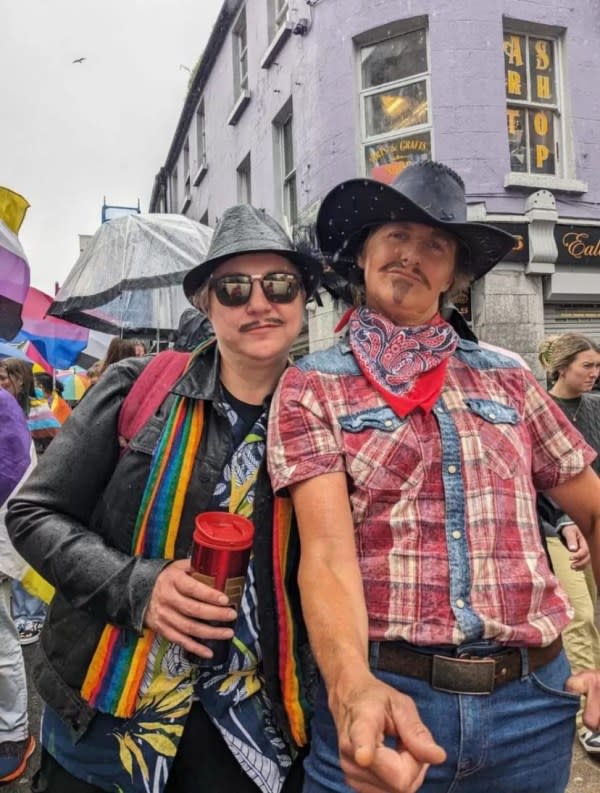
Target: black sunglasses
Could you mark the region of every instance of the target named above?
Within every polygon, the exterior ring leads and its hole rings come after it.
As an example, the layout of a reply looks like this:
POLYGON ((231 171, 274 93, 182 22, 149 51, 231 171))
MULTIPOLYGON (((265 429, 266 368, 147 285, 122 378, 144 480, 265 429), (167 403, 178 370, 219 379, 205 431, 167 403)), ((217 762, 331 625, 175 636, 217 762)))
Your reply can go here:
POLYGON ((284 272, 274 272, 261 275, 232 274, 219 277, 209 277, 209 288, 213 290, 217 298, 222 305, 229 307, 241 306, 247 303, 250 298, 254 281, 259 281, 264 294, 269 302, 280 304, 289 304, 298 296, 301 286, 300 279, 295 274, 284 272))

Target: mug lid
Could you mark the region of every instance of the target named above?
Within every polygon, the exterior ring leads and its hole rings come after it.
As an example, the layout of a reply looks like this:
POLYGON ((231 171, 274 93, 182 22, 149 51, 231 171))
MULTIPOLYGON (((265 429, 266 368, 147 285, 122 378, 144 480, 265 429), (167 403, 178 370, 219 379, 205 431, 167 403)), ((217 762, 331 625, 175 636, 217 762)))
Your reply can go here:
POLYGON ((254 534, 254 524, 249 519, 242 516, 226 512, 214 511, 198 513, 195 518, 195 527, 193 537, 194 542, 201 546, 216 550, 226 550, 230 551, 245 550, 252 545, 254 534))

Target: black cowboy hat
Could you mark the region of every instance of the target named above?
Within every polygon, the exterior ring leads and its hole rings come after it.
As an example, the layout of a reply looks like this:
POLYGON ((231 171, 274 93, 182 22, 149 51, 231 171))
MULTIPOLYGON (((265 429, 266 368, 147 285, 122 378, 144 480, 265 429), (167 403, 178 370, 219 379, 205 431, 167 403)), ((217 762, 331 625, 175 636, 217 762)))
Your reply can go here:
POLYGON ((279 254, 289 260, 299 269, 307 300, 319 286, 322 269, 321 263, 316 259, 295 249, 293 244, 286 233, 276 221, 263 211, 246 204, 241 204, 231 207, 225 211, 216 228, 205 260, 188 272, 183 281, 184 290, 188 299, 204 284, 219 264, 227 259, 247 253, 269 252, 279 254))
POLYGON ((409 166, 403 170, 391 186, 370 179, 353 179, 339 184, 324 198, 318 214, 316 231, 320 247, 326 257, 331 257, 331 268, 354 284, 363 281, 363 274, 356 261, 356 257, 369 230, 376 226, 395 221, 415 222, 444 229, 456 236, 468 254, 467 260, 462 262, 474 280, 484 275, 509 252, 516 242, 513 236, 492 225, 467 221, 467 206, 464 183, 458 174, 444 164, 432 161, 427 161, 409 166))

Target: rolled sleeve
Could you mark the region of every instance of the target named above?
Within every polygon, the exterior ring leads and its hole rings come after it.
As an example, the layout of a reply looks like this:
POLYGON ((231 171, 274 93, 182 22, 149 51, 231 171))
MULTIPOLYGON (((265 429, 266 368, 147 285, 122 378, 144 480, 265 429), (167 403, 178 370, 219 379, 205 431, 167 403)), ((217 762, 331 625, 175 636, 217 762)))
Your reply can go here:
POLYGON ((268 443, 268 465, 274 492, 279 492, 291 485, 327 473, 346 471, 340 443, 333 430, 331 418, 328 414, 326 402, 310 381, 310 374, 291 367, 283 376, 273 398, 269 420, 268 443))

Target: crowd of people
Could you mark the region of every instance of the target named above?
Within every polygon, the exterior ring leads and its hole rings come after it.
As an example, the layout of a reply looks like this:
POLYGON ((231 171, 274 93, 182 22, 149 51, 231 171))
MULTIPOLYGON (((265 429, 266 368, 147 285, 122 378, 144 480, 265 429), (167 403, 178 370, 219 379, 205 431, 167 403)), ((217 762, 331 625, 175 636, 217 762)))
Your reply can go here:
POLYGON ((451 305, 455 295, 491 270, 515 244, 511 235, 491 225, 469 221, 461 176, 439 162, 408 166, 391 186, 363 179, 343 182, 325 196, 316 221, 320 257, 300 251, 267 213, 242 204, 224 211, 205 259, 188 273, 182 286, 191 303, 205 315, 212 328, 192 353, 168 351, 147 357, 143 346, 117 338, 93 373, 97 380, 74 410, 62 402, 55 383, 10 359, 0 360, 1 413, 0 498, 6 505, 0 523, 0 784, 20 777, 36 744, 28 724, 21 643, 43 622, 34 682, 45 704, 40 732, 41 760, 31 788, 38 793, 95 793, 99 791, 317 793, 443 793, 564 793, 568 780, 575 734, 590 754, 600 753, 600 638, 594 617, 600 571, 600 399, 590 394, 600 372, 600 347, 577 333, 546 339, 539 350, 550 388, 544 389, 520 357, 479 342, 451 305), (196 515, 208 511, 240 515, 254 522, 255 536, 239 608, 209 580, 192 575, 190 553, 196 515), (341 320, 341 338, 332 348, 291 362, 289 353, 303 326, 306 305, 322 283, 324 260, 353 303, 341 320), (49 607, 19 623, 19 585, 30 569, 52 589, 49 607), (225 662, 212 661, 214 641, 229 643, 225 662), (42 428, 33 421, 36 404, 56 422, 42 428))

